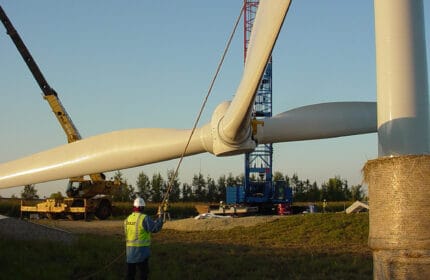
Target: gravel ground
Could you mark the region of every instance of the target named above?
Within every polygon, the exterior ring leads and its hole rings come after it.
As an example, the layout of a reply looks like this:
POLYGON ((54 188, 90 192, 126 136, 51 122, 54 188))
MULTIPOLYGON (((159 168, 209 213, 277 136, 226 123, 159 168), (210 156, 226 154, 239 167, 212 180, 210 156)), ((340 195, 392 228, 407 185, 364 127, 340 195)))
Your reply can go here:
MULTIPOLYGON (((236 218, 226 217, 220 218, 198 219, 191 218, 168 221, 163 225, 163 229, 170 229, 180 231, 195 231, 218 230, 227 230, 236 227, 247 227, 256 225, 262 223, 266 223, 281 218, 278 216, 255 216, 251 217, 244 217, 236 218)), ((56 228, 64 229, 73 233, 86 233, 106 235, 123 235, 123 220, 108 220, 102 221, 98 220, 86 221, 51 220, 45 220, 38 220, 37 223, 56 228)))
POLYGON ((65 220, 53 220, 44 219, 35 221, 35 223, 58 229, 62 229, 75 234, 86 234, 109 235, 124 235, 123 224, 123 220, 93 220, 89 221, 79 220, 75 221, 65 220))
POLYGON ((254 226, 258 224, 270 222, 280 218, 279 216, 252 216, 248 217, 233 218, 229 217, 217 218, 201 219, 197 219, 191 218, 172 221, 166 222, 163 228, 167 229, 171 229, 181 231, 194 231, 217 230, 227 230, 236 227, 247 227, 254 226))
POLYGON ((0 219, 0 236, 2 236, 19 240, 46 240, 62 242, 68 243, 72 243, 77 239, 73 234, 62 229, 56 229, 42 225, 40 225, 18 219, 12 218, 3 218, 4 216, 0 219))
MULTIPOLYGON (((123 236, 123 220, 108 220, 102 221, 98 220, 86 221, 52 220, 45 219, 39 220, 27 221, 11 218, 0 219, 0 236, 6 236, 21 240, 53 240, 70 243, 77 238, 74 234, 84 234, 86 233, 104 235, 118 235, 123 236)), ((198 219, 192 218, 168 221, 164 224, 163 228, 180 231, 196 231, 219 230, 227 230, 236 227, 248 227, 263 223, 267 223, 281 218, 278 216, 254 216, 252 217, 244 217, 236 218, 226 217, 220 218, 198 219)))

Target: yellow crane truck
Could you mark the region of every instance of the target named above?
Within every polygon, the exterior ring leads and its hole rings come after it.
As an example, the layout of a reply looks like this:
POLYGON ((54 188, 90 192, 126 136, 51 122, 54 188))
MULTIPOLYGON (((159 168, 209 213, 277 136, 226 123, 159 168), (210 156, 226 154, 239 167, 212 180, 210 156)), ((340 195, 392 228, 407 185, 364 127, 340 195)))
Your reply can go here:
MULTIPOLYGON (((25 202, 21 202, 21 213, 36 213, 44 215, 51 218, 65 216, 72 218, 86 218, 88 214, 93 214, 100 219, 106 219, 111 215, 112 209, 112 192, 119 184, 120 182, 108 181, 103 173, 98 173, 94 174, 90 174, 88 180, 83 176, 70 178, 66 192, 68 197, 60 200, 56 199, 50 199, 32 206, 25 205, 25 202)), ((67 136, 68 143, 80 140, 81 136, 72 121, 59 99, 55 90, 48 84, 39 68, 22 40, 0 5, 0 19, 4 25, 8 33, 28 67, 42 91, 45 99, 48 103, 67 136)))

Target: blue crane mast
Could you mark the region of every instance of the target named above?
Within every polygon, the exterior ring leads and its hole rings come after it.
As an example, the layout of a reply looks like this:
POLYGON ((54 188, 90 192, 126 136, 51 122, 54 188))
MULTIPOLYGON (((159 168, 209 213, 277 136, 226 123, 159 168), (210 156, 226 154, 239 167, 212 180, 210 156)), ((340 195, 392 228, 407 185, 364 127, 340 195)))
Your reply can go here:
MULTIPOLYGON (((254 151, 245 155, 245 189, 248 191, 251 185, 251 180, 255 181, 256 180, 268 182, 272 182, 273 144, 265 144, 263 145, 258 145, 254 151)), ((270 57, 268 64, 267 64, 261 81, 259 85, 254 104, 253 111, 253 117, 257 120, 266 117, 272 117, 272 58, 270 57)), ((259 2, 258 0, 247 0, 244 7, 244 59, 246 62, 246 56, 248 44, 252 28, 259 2)))
MULTIPOLYGON (((259 144, 254 151, 245 155, 245 171, 243 191, 243 201, 245 204, 258 207, 260 212, 272 212, 277 209, 279 214, 285 214, 289 212, 292 200, 292 192, 286 181, 273 181, 273 144, 259 144)), ((253 117, 255 122, 268 117, 272 117, 272 57, 270 57, 257 90, 253 108, 253 117)), ((246 56, 248 44, 253 24, 259 4, 259 0, 246 0, 244 6, 244 61, 246 61, 246 56)))
MULTIPOLYGON (((240 215, 258 212, 263 213, 272 213, 276 210, 279 215, 291 214, 292 192, 290 188, 285 180, 273 181, 272 175, 273 153, 273 148, 272 144, 259 144, 254 151, 245 155, 245 169, 244 182, 240 185, 231 185, 226 187, 226 203, 220 202, 219 208, 213 208, 203 209, 202 213, 208 212, 215 214, 240 215)), ((258 88, 253 106, 252 114, 254 125, 265 118, 272 117, 272 59, 270 56, 258 88)), ((245 0, 243 9, 244 19, 244 61, 246 61, 247 49, 250 38, 252 28, 259 4, 259 0, 245 0)))

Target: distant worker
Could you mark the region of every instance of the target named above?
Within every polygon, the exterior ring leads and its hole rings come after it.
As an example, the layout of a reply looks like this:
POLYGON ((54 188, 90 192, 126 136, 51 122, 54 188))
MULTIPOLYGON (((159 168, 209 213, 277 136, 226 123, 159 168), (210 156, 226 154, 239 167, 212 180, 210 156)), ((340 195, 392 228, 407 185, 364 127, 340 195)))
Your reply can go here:
POLYGON ((169 206, 169 202, 167 198, 166 200, 163 204, 163 222, 167 221, 166 220, 167 217, 170 222, 171 217, 170 219, 169 206))
POLYGON ((126 243, 126 252, 127 272, 126 279, 135 279, 136 271, 136 267, 139 271, 140 275, 139 279, 148 279, 151 238, 151 233, 155 233, 161 230, 163 223, 160 213, 158 218, 154 221, 151 217, 143 213, 144 208, 146 204, 143 198, 137 198, 134 200, 133 207, 133 213, 129 215, 124 222, 124 226, 126 243))
POLYGON ((325 198, 323 201, 323 212, 325 213, 326 212, 327 202, 325 198))

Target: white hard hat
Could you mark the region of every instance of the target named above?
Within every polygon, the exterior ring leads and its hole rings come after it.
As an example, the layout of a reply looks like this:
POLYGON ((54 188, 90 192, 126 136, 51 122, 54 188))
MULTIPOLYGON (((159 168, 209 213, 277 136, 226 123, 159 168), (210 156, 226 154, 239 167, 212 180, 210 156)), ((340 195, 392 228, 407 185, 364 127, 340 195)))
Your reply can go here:
POLYGON ((138 198, 135 199, 133 205, 135 207, 145 207, 146 205, 146 204, 143 198, 138 197, 138 198))

